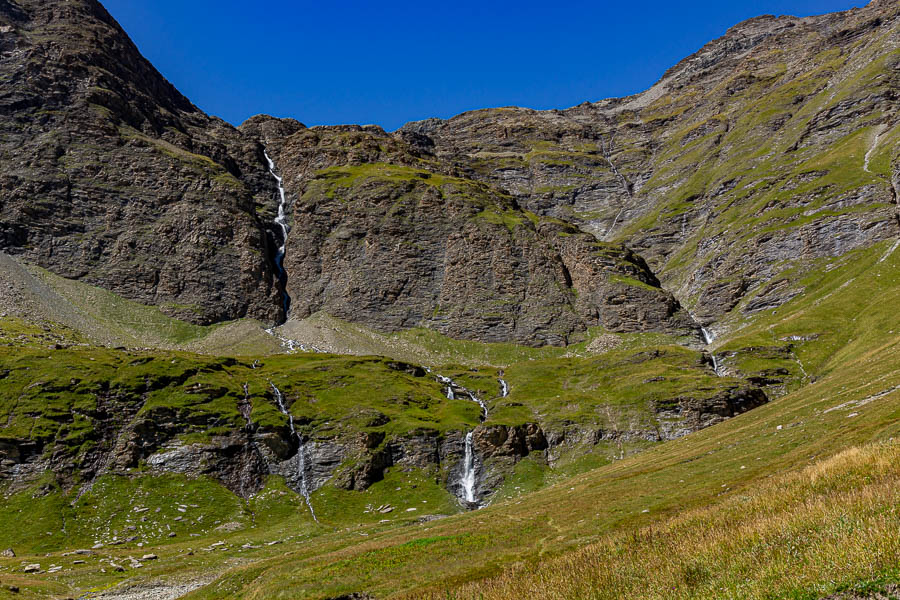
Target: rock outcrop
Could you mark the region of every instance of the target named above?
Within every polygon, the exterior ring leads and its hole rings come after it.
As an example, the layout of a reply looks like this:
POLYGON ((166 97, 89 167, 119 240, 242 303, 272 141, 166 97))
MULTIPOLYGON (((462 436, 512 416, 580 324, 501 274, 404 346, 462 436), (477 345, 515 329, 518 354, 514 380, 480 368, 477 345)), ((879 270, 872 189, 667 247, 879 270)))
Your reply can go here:
POLYGON ((146 304, 159 305, 166 314, 200 324, 251 316, 270 323, 281 321, 281 293, 272 262, 272 239, 267 229, 274 202, 274 182, 267 172, 259 144, 247 140, 231 126, 198 110, 150 65, 104 8, 94 0, 17 0, 0 4, 0 248, 63 276, 92 283, 146 304))

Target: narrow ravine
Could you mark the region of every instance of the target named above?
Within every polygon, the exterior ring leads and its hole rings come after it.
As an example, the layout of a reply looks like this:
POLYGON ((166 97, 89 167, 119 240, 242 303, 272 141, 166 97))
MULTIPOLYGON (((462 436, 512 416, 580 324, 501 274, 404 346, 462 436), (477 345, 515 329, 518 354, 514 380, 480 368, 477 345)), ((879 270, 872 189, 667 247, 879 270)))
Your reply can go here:
POLYGON ((286 288, 287 282, 287 274, 283 266, 286 250, 287 238, 290 231, 285 211, 287 202, 285 189, 283 183, 283 178, 277 174, 275 163, 268 154, 267 150, 264 150, 264 156, 268 164, 270 174, 274 177, 277 183, 279 194, 279 202, 277 211, 277 215, 274 221, 279 227, 282 233, 280 243, 275 258, 275 264, 283 290, 283 301, 284 317, 285 321, 288 319, 291 300, 286 288))
POLYGON ((276 403, 280 411, 288 417, 291 434, 296 437, 298 441, 297 458, 297 468, 301 494, 304 498, 314 521, 319 522, 311 502, 309 486, 307 481, 306 468, 306 460, 305 443, 299 432, 295 429, 293 416, 287 409, 284 403, 284 398, 282 392, 270 381, 269 383, 272 389, 276 403))

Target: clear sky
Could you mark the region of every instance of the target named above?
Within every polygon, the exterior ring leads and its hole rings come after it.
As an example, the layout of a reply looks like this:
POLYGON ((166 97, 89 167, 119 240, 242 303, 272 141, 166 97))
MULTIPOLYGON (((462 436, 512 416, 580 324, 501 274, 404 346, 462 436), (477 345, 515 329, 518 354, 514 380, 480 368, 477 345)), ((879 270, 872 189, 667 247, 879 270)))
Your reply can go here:
POLYGON ((651 86, 668 68, 741 20, 762 14, 812 15, 866 5, 866 0, 594 0, 546 0, 542 1, 458 0, 454 2, 288 0, 101 0, 157 68, 200 108, 236 124, 257 113, 296 118, 306 124, 376 123, 391 131, 406 122, 435 116, 448 117, 470 109, 514 105, 541 109, 570 107, 583 101, 633 94, 651 86))

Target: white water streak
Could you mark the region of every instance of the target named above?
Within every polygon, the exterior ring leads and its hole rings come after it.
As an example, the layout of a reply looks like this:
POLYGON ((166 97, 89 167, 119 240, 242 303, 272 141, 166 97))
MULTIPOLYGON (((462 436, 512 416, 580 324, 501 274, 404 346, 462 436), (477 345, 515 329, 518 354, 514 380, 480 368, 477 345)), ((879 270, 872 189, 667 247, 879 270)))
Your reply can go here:
MULTIPOLYGON (((275 261, 279 276, 283 280, 285 277, 285 272, 283 264, 286 248, 287 239, 290 229, 287 223, 287 219, 285 211, 286 203, 286 195, 283 180, 276 172, 276 166, 273 160, 269 156, 266 150, 264 150, 264 155, 268 163, 270 174, 276 179, 280 198, 279 200, 277 216, 274 222, 281 228, 282 234, 281 244, 277 251, 275 261)), ((289 308, 289 298, 286 291, 284 293, 284 299, 285 319, 289 308)))
POLYGON ((878 263, 881 263, 888 259, 900 245, 900 240, 897 240, 885 253, 879 260, 878 263))
POLYGON ((292 354, 298 351, 310 353, 326 353, 326 351, 315 346, 307 345, 299 341, 285 337, 275 331, 275 328, 264 329, 267 334, 277 338, 283 348, 285 348, 288 354, 292 354))
MULTIPOLYGON (((464 453, 462 464, 462 472, 459 483, 462 493, 461 499, 468 503, 473 505, 477 503, 477 480, 478 460, 474 445, 474 431, 468 431, 465 438, 464 453)), ((481 409, 480 421, 486 421, 488 414, 487 404, 466 388, 459 385, 450 378, 439 374, 433 374, 437 381, 447 386, 446 393, 448 399, 453 400, 466 397, 471 401, 477 403, 481 409)), ((508 387, 505 381, 500 379, 502 394, 504 398, 508 393, 508 387)), ((431 369, 426 367, 426 372, 432 373, 431 369)))
POLYGON ((878 146, 880 138, 884 130, 884 125, 880 126, 876 135, 870 148, 867 152, 864 159, 864 172, 872 173, 869 167, 871 158, 878 146))
POLYGON ((475 456, 473 440, 473 431, 469 431, 466 435, 463 465, 463 471, 461 483, 465 500, 470 503, 476 503, 476 471, 475 456))
POLYGON ((288 417, 291 433, 298 439, 297 464, 300 487, 300 493, 304 498, 314 521, 318 523, 318 520, 312 505, 310 497, 310 493, 306 475, 306 465, 305 444, 303 439, 299 433, 295 429, 293 416, 287 409, 284 403, 284 398, 282 392, 271 382, 269 382, 274 394, 276 402, 280 411, 288 417))
MULTIPOLYGON (((715 335, 704 327, 701 327, 701 331, 704 341, 707 346, 711 345, 714 339, 715 339, 715 335)), ((715 374, 720 377, 722 376, 716 355, 711 350, 710 355, 712 361, 715 374)))

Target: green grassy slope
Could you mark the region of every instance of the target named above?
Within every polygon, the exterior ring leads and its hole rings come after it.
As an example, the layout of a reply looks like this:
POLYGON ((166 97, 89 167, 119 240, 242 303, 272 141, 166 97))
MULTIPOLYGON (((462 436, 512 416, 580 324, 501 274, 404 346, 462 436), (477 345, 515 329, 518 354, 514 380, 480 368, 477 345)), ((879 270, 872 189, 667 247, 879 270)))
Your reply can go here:
MULTIPOLYGON (((53 575, 26 576, 20 572, 22 558, 0 560, 0 581, 11 570, 32 598, 49 588, 73 591, 138 579, 223 573, 214 583, 189 595, 193 598, 330 598, 361 590, 381 597, 439 592, 502 598, 513 597, 508 583, 521 575, 536 595, 551 593, 540 586, 542 563, 557 555, 564 565, 608 563, 609 548, 636 553, 635 564, 654 565, 653 550, 683 548, 683 556, 660 567, 658 585, 675 585, 677 594, 722 597, 745 592, 752 598, 768 589, 798 597, 816 597, 859 582, 893 577, 897 556, 885 533, 896 518, 893 496, 883 488, 897 476, 883 456, 894 456, 896 446, 859 451, 878 460, 827 459, 851 447, 900 436, 900 345, 892 327, 894 302, 900 300, 896 277, 900 254, 889 254, 887 243, 826 266, 806 294, 755 322, 733 323, 733 336, 723 338, 717 350, 729 362, 730 352, 795 335, 811 338, 792 347, 807 372, 804 385, 758 409, 682 439, 658 445, 567 479, 563 470, 546 475, 531 458, 520 462, 508 488, 488 508, 435 520, 420 520, 421 515, 454 513, 454 503, 426 472, 390 470, 386 479, 363 493, 324 488, 312 496, 323 516, 320 526, 312 522, 300 501, 275 480, 249 502, 221 500, 207 482, 172 479, 188 493, 208 496, 213 505, 195 501, 206 520, 240 523, 236 531, 178 524, 177 536, 151 544, 160 559, 138 571, 100 573, 96 556, 88 566, 75 565, 58 551, 93 542, 97 533, 66 508, 69 501, 48 482, 40 494, 34 488, 6 500, 10 516, 26 509, 59 525, 60 514, 76 534, 33 549, 55 550, 49 559, 66 567, 53 575), (780 568, 773 562, 746 563, 747 538, 792 556, 780 568), (739 516, 749 534, 730 544, 719 534, 724 516, 749 507, 739 516), (716 557, 703 553, 696 528, 706 523, 716 526, 710 534, 716 557), (845 546, 848 560, 829 578, 821 566, 845 546), (668 533, 657 542, 645 538, 650 525, 654 531, 686 531, 679 546, 668 533), (829 498, 848 502, 846 511, 815 512, 829 498), (823 461, 821 467, 768 484, 763 482, 823 461), (858 558, 875 544, 886 550, 867 563, 858 558), (458 585, 487 576, 499 576, 494 581, 458 589, 458 585), (799 574, 776 585, 777 575, 790 567, 799 574), (772 491, 785 489, 782 506, 773 508, 772 491), (810 488, 807 481, 820 470, 826 483, 810 488), (371 509, 389 503, 397 509, 387 514, 372 514, 371 509), (872 533, 867 539, 852 534, 861 527, 872 533), (580 553, 567 554, 592 543, 598 544, 580 553), (779 526, 792 533, 775 535, 779 526)), ((518 394, 546 376, 539 361, 526 361, 518 378, 513 364, 506 372, 518 394)), ((159 497, 137 497, 141 478, 131 482, 110 479, 108 490, 123 489, 120 505, 160 503, 159 497)), ((130 543, 97 551, 116 560, 142 551, 130 543)), ((571 597, 593 597, 585 591, 596 581, 585 575, 566 589, 571 597)), ((624 566, 608 569, 620 590, 634 584, 624 566)), ((584 360, 583 370, 600 361, 615 361, 616 352, 584 360)), ((79 500, 103 506, 94 491, 79 500)), ((31 539, 39 540, 43 523, 28 530, 31 539)), ((628 388, 627 376, 603 383, 628 388)), ((111 520, 120 532, 127 526, 120 515, 111 520)), ((175 525, 154 518, 155 528, 175 525)), ((565 377, 556 381, 564 396, 565 377)))

